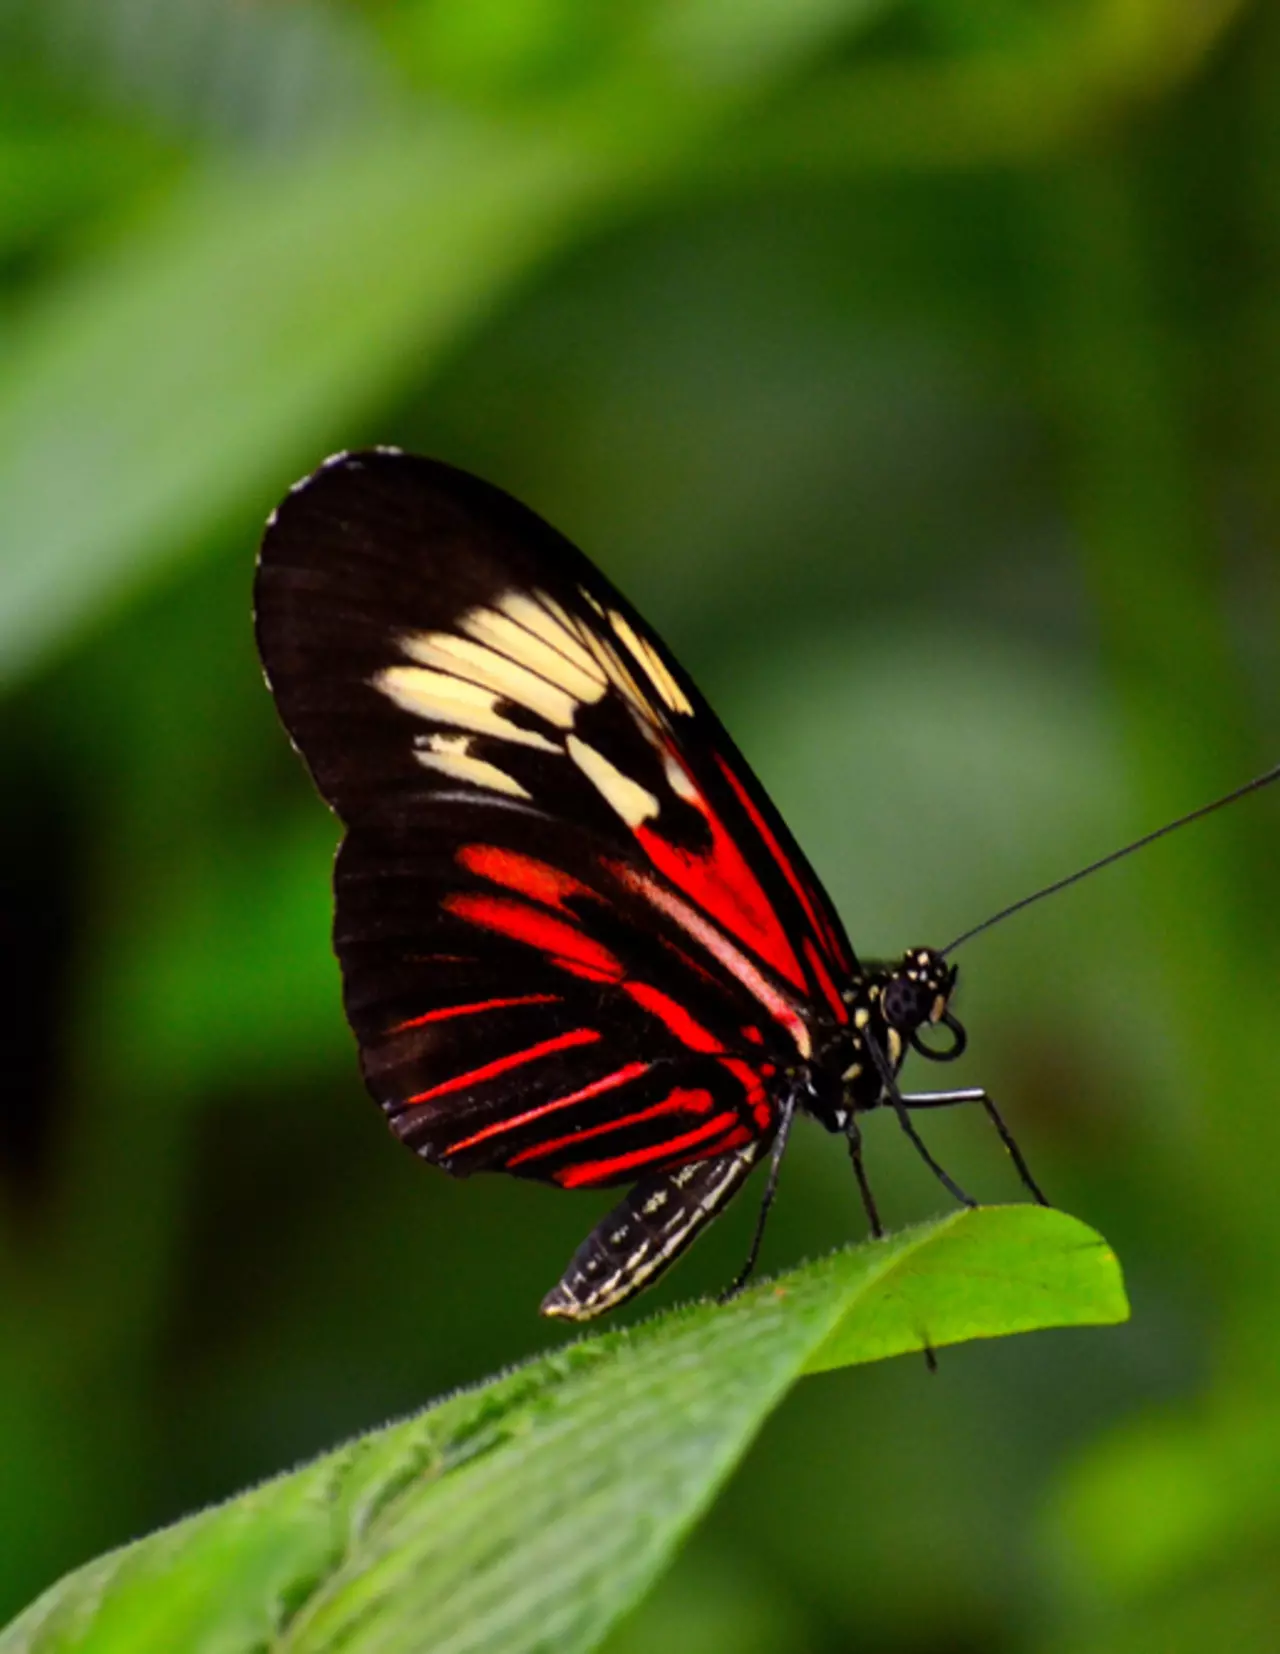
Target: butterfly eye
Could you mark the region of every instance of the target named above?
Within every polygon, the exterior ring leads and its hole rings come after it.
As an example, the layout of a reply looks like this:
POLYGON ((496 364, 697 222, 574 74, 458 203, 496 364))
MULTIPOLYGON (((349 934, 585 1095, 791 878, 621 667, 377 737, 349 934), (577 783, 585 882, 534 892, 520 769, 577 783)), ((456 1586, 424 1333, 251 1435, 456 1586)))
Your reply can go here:
POLYGON ((904 1030, 913 1029, 928 1018, 928 1007, 925 994, 920 984, 907 980, 900 976, 893 976, 886 984, 883 991, 882 1008, 886 1022, 892 1027, 904 1030))

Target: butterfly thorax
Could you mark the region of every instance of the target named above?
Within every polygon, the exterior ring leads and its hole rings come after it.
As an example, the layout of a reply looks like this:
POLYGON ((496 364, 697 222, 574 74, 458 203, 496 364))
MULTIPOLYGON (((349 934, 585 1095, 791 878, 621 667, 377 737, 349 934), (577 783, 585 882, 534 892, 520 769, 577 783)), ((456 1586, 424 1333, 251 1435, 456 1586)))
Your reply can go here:
POLYGON ((811 1072, 809 1110, 831 1131, 845 1131, 851 1114, 878 1108, 886 1099, 886 1071, 896 1077, 910 1048, 934 1061, 949 1061, 960 1055, 966 1042, 964 1029, 948 1010, 958 971, 933 949, 913 947, 897 962, 872 962, 860 968, 840 994, 849 1010, 849 1020, 820 1048, 811 1072), (950 1046, 927 1045, 920 1031, 936 1024, 946 1027, 952 1036, 950 1046))

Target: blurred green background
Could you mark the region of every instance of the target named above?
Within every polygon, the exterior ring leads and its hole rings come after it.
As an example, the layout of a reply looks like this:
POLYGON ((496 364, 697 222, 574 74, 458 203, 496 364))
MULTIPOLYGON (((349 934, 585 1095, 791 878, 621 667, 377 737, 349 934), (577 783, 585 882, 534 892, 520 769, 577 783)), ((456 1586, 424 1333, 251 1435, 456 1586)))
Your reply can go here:
MULTIPOLYGON (((288 484, 336 447, 393 441, 470 467, 527 500, 591 552, 671 641, 730 725, 827 881, 863 956, 946 940, 988 912, 1280 758, 1280 9, 1221 0, 334 0, 0 0, 0 1039, 0 1618, 88 1556, 555 1340, 535 1305, 608 1199, 432 1173, 394 1146, 360 1087, 327 942, 334 829, 278 729, 251 650, 248 597, 259 525, 288 484)), ((1280 856, 1280 799, 1265 795, 986 935, 960 954, 970 1049, 957 1078, 991 1086, 1053 1198, 1106 1232, 1129 1269, 1133 1325, 949 1351, 935 1380, 915 1361, 809 1380, 774 1422, 674 1570, 611 1651, 936 1654, 1274 1650, 1280 1640, 1280 856)), ((861 1233, 859 1206, 838 1144, 800 1130, 765 1251, 775 1267, 861 1233)), ((938 1155, 986 1198, 1018 1195, 992 1133, 973 1115, 927 1122, 938 1155)), ((938 1209, 938 1193, 886 1120, 870 1122, 872 1172, 894 1222, 938 1209)), ((747 1199, 641 1309, 721 1284, 737 1265, 753 1216, 747 1199)))

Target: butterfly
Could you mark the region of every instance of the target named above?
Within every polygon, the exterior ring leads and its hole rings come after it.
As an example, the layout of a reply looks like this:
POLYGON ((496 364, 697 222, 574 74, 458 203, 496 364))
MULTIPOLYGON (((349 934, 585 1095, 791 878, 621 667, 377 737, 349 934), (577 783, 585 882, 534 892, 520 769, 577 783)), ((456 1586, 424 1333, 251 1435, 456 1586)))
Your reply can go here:
POLYGON ((268 522, 255 578, 255 633, 266 676, 287 732, 346 830, 336 861, 334 942, 364 1077, 398 1139, 454 1176, 492 1170, 572 1188, 632 1187, 589 1236, 540 1307, 546 1315, 584 1321, 624 1302, 656 1279, 726 1206, 762 1160, 770 1168, 749 1258, 732 1291, 751 1273, 795 1115, 806 1113, 845 1140, 872 1234, 883 1232, 863 1164, 859 1116, 886 1105, 955 1199, 973 1204, 930 1155, 912 1121, 913 1110, 971 1101, 986 1108, 1034 1199, 1044 1200, 991 1099, 982 1090, 903 1094, 897 1076, 909 1049, 941 1062, 961 1054, 966 1033, 949 1008, 958 973, 942 952, 920 947, 889 963, 860 963, 814 870, 715 714, 658 636, 592 563, 552 527, 500 489, 441 462, 381 448, 337 455, 292 490, 268 522))

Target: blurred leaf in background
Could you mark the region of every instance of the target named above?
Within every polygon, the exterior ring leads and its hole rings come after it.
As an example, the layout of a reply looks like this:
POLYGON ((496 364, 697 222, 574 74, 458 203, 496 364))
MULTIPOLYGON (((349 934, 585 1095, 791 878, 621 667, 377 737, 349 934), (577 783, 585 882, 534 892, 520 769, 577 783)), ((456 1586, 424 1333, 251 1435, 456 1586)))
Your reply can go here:
MULTIPOLYGON (((329 449, 395 441, 473 468, 526 499, 595 555, 679 650, 784 808, 867 956, 953 935, 1000 904, 1275 761, 1280 734, 1276 641, 1280 591, 1280 26, 1271 7, 1144 0, 974 6, 961 0, 402 0, 0 0, 0 717, 4 1087, 0 1132, 0 1422, 6 1465, 0 1593, 6 1613, 74 1562, 541 1345, 534 1306, 597 1210, 590 1197, 426 1173, 387 1141, 357 1079, 326 941, 333 825, 311 795, 261 689, 246 614, 253 550, 266 511, 329 449)), ((956 1352, 938 1383, 903 1363, 820 1379, 786 1406, 618 1648, 740 1646, 774 1650, 1181 1650, 1215 1627, 1239 1650, 1274 1647, 1277 1520, 1266 1474, 1280 1440, 1275 1302, 1280 1280, 1277 801, 1264 797, 977 941, 964 954, 965 1075, 999 1096, 1055 1200, 1104 1229, 1129 1265, 1132 1328, 956 1352)), ((858 1232, 844 1157, 805 1132, 789 1162, 767 1260, 779 1264, 858 1232)), ((1007 1167, 974 1119, 937 1120, 937 1152, 989 1198, 1010 1194, 1007 1167)), ((933 1210, 936 1193, 875 1120, 868 1148, 895 1222, 933 1210)), ((750 1220, 744 1209, 702 1245, 662 1294, 685 1296, 731 1275, 750 1220)))

